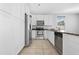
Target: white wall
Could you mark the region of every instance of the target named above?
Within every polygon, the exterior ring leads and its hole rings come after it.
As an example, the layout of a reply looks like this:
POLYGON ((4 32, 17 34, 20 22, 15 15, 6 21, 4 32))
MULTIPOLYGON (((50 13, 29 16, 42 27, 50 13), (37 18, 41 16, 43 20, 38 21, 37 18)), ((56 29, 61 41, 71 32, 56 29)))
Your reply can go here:
POLYGON ((10 3, 12 4, 5 3, 7 4, 3 3, 5 4, 0 4, 0 54, 18 54, 23 47, 24 47, 25 39, 24 34, 26 33, 24 32, 25 30, 24 26, 25 27, 24 21, 24 17, 25 9, 24 4, 16 4, 12 3, 14 4, 10 3))
POLYGON ((73 15, 66 15, 65 22, 65 30, 68 32, 79 33, 79 26, 78 28, 79 24, 79 15, 75 14, 73 15))

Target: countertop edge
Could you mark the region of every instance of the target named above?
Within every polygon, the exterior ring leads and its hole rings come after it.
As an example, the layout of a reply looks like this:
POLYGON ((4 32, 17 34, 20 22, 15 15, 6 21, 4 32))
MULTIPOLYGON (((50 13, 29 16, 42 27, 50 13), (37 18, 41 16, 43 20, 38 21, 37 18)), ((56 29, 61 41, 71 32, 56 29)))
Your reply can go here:
POLYGON ((58 31, 54 29, 48 29, 48 31, 52 31, 61 33, 66 34, 72 35, 79 36, 79 34, 75 33, 68 32, 64 32, 58 31))
MULTIPOLYGON (((72 35, 79 36, 79 34, 75 33, 68 32, 64 31, 65 32, 54 30, 56 29, 42 29, 45 30, 49 31, 58 32, 60 33, 72 35)), ((31 29, 34 30, 38 30, 36 29, 31 29)))

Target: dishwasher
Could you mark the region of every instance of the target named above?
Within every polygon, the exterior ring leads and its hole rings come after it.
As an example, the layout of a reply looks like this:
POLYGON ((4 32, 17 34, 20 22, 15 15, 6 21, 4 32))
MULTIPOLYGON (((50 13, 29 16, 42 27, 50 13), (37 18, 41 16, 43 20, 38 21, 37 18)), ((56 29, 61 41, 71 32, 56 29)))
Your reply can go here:
POLYGON ((62 42, 63 37, 63 33, 57 32, 55 32, 55 47, 57 51, 61 56, 63 52, 63 46, 62 48, 63 44, 62 46, 63 40, 62 42))

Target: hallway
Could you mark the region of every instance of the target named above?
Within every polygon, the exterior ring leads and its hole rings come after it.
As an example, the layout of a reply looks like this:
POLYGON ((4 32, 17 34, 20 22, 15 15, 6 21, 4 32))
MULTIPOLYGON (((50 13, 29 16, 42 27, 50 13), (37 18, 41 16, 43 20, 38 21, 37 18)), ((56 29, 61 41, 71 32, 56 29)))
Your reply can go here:
POLYGON ((21 51, 20 55, 58 55, 58 54, 54 48, 49 42, 48 40, 33 40, 33 41, 30 47, 26 47, 21 51))

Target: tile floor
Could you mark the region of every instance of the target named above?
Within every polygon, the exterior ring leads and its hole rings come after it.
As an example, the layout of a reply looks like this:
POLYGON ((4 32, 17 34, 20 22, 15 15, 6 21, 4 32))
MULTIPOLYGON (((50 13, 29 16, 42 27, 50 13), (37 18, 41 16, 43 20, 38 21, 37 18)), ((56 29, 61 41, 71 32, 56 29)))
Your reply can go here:
POLYGON ((20 55, 58 55, 57 51, 56 51, 52 45, 50 44, 48 40, 33 40, 31 46, 27 47, 26 47, 21 51, 20 55))

